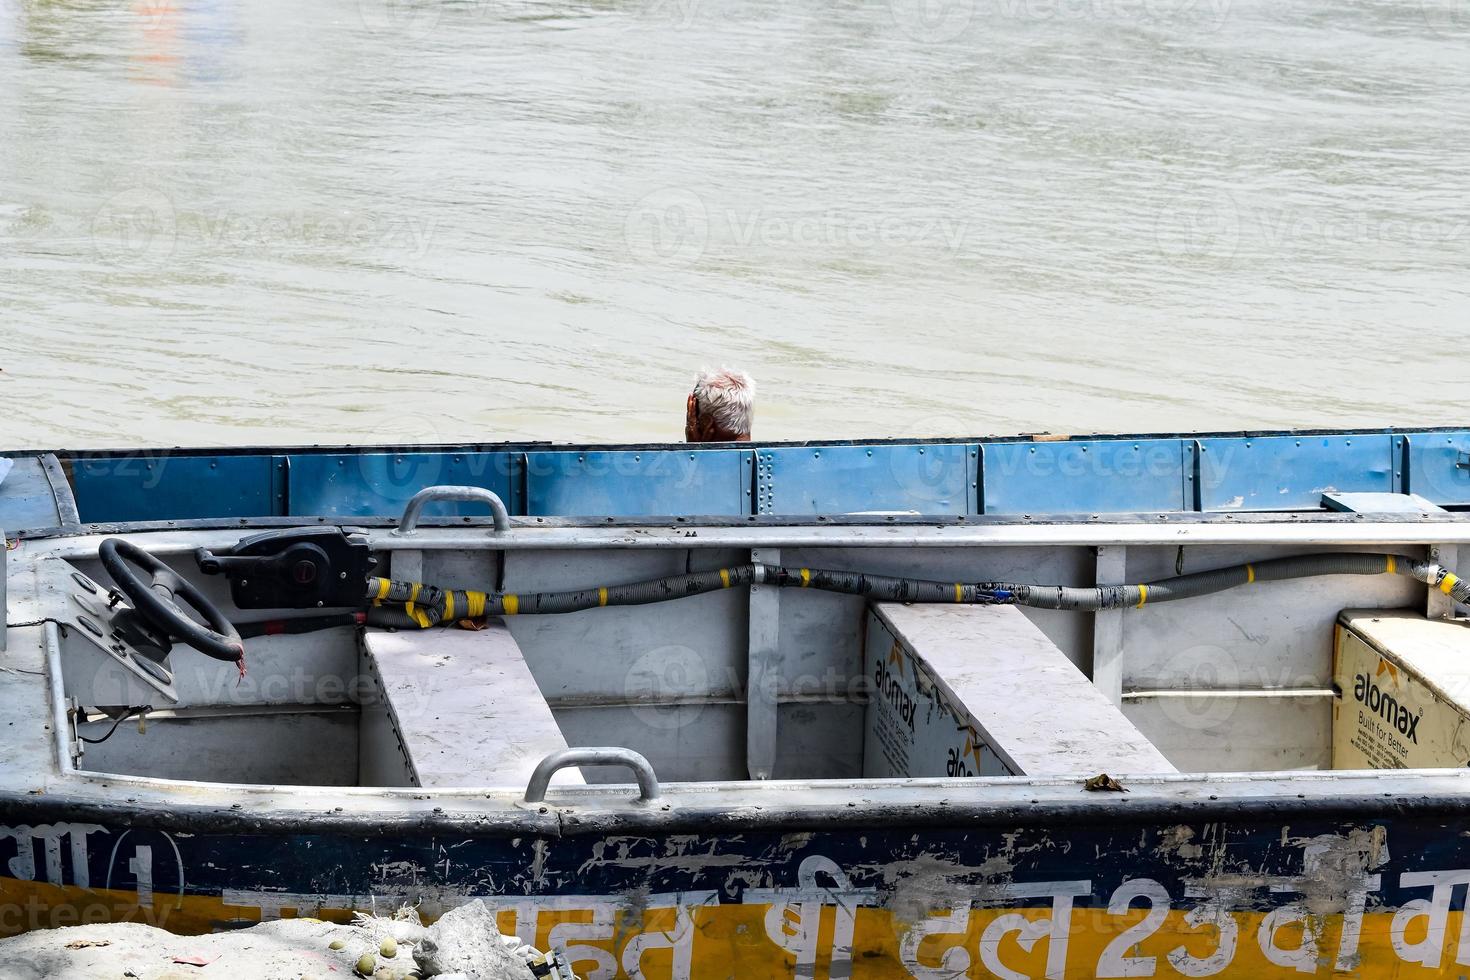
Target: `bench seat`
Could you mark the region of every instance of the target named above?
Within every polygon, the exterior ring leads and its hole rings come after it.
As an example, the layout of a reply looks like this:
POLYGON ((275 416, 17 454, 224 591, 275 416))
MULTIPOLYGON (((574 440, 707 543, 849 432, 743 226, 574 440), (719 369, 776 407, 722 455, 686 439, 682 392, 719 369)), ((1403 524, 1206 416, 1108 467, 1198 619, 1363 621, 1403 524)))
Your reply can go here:
MULTIPOLYGON (((514 638, 502 621, 493 619, 485 630, 471 631, 452 628, 391 632, 371 630, 364 635, 366 667, 378 684, 387 713, 398 738, 410 785, 429 787, 525 787, 535 766, 546 756, 569 747, 514 638)), ((364 747, 363 781, 387 782, 382 775, 394 766, 364 747)), ((553 785, 582 785, 579 769, 558 772, 553 785)))

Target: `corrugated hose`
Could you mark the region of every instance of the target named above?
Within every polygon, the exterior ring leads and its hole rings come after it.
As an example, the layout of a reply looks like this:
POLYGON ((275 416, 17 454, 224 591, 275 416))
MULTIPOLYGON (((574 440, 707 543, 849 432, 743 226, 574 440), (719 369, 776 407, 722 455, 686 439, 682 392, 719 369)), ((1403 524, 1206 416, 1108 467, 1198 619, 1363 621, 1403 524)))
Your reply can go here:
POLYGON ((1251 584, 1332 575, 1398 574, 1410 577, 1463 603, 1470 603, 1470 581, 1434 562, 1392 554, 1328 553, 1265 560, 1139 584, 1089 587, 1048 586, 997 582, 965 583, 870 575, 857 572, 787 567, 754 563, 627 584, 557 592, 515 593, 445 590, 431 585, 370 577, 365 598, 373 602, 367 618, 370 625, 425 628, 483 616, 560 614, 594 608, 653 603, 754 584, 788 588, 807 588, 880 600, 917 603, 1010 604, 1039 608, 1082 611, 1141 608, 1148 604, 1197 597, 1251 584))

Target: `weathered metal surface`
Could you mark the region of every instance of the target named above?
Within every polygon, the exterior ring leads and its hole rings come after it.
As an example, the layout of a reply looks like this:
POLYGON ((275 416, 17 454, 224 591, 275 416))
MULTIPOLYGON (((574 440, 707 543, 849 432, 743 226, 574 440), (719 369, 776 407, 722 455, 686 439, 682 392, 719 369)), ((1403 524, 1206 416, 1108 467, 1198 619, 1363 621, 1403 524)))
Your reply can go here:
POLYGON ((751 453, 743 450, 696 450, 668 448, 633 451, 527 452, 525 461, 526 513, 531 515, 580 514, 605 516, 680 515, 743 515, 751 512, 751 453))
POLYGON ((1200 439, 1199 478, 1202 510, 1270 510, 1317 509, 1324 492, 1393 492, 1394 457, 1391 437, 1387 434, 1361 433, 1348 435, 1295 435, 1200 439))
POLYGON ((1443 512, 1443 508, 1417 494, 1394 492, 1349 493, 1327 492, 1322 495, 1322 503, 1325 508, 1332 511, 1369 514, 1423 514, 1443 512))
POLYGON ((72 479, 81 519, 90 522, 158 519, 179 520, 201 517, 250 517, 285 513, 283 492, 277 489, 275 472, 284 471, 285 461, 272 455, 187 455, 160 450, 140 454, 107 456, 73 461, 72 479))
MULTIPOLYGON (((649 524, 646 519, 539 518, 512 522, 512 531, 495 539, 494 548, 503 551, 630 549, 634 550, 684 550, 694 545, 746 550, 755 547, 802 547, 941 548, 955 546, 1087 547, 1170 543, 1186 546, 1269 543, 1331 548, 1360 545, 1411 548, 1440 543, 1470 543, 1470 522, 1459 516, 1364 521, 1356 516, 1318 512, 1295 514, 1218 514, 1164 515, 1145 521, 1129 517, 1033 520, 987 517, 941 523, 921 517, 853 516, 812 523, 780 518, 752 518, 742 523, 716 518, 677 518, 663 524, 649 524)), ((52 555, 95 558, 96 545, 106 536, 123 536, 146 545, 157 554, 181 554, 193 550, 168 532, 185 531, 208 547, 226 547, 239 540, 241 527, 267 529, 303 526, 302 518, 261 518, 248 521, 217 519, 169 522, 89 524, 65 534, 56 529, 25 535, 25 547, 52 555)), ((375 551, 461 551, 485 547, 489 517, 456 520, 449 526, 436 526, 434 533, 406 539, 389 534, 397 519, 355 518, 350 525, 363 530, 375 551)))
MULTIPOLYGON (((508 453, 403 452, 369 453, 296 454, 290 457, 288 505, 292 514, 335 517, 373 515, 400 515, 416 493, 434 485, 476 486, 498 494, 513 510, 519 486, 520 455, 508 453)), ((435 501, 424 507, 424 515, 442 517, 486 514, 485 504, 459 501, 435 501)))
MULTIPOLYGON (((774 773, 779 735, 779 698, 782 673, 780 658, 780 631, 781 589, 753 584, 748 586, 749 606, 748 618, 746 708, 746 769, 750 779, 770 779, 774 773)), ((750 561, 780 564, 780 549, 752 549, 750 561)))
MULTIPOLYGON (((243 783, 345 786, 357 785, 358 716, 354 706, 319 706, 306 710, 252 711, 240 714, 221 711, 185 712, 183 717, 170 717, 168 710, 149 714, 144 735, 136 720, 125 721, 101 744, 81 746, 85 750, 78 764, 88 770, 144 775, 160 779, 219 781, 243 783)), ((80 733, 95 739, 105 736, 114 723, 109 719, 88 724, 80 733)))
POLYGON ((45 453, 37 457, 48 484, 55 504, 58 523, 65 526, 79 523, 80 519, 75 497, 66 474, 55 454, 45 453))
POLYGON ((758 473, 756 514, 833 514, 892 511, 940 515, 977 514, 978 446, 971 444, 939 443, 920 445, 773 447, 756 450, 758 473))
POLYGON ((984 491, 983 514, 1120 513, 1154 513, 1193 509, 1192 495, 1186 495, 1187 476, 1180 439, 1147 439, 1131 440, 1091 439, 1082 441, 990 443, 982 444, 984 491))
MULTIPOLYGON (((1092 679, 1096 687, 1115 705, 1121 703, 1123 680, 1124 635, 1126 611, 1122 609, 1098 610, 1093 616, 1092 679)), ((1120 546, 1103 546, 1096 549, 1096 585, 1126 582, 1127 548, 1120 546)))
MULTIPOLYGON (((1330 764, 1331 697, 1322 694, 1331 684, 1331 636, 1338 613, 1347 606, 1393 608, 1422 601, 1424 587, 1402 577, 1382 576, 1307 579, 1243 587, 1198 602, 1169 603, 1125 612, 1126 651, 1122 684, 1125 712, 1181 769, 1195 771, 1228 768, 1253 770, 1318 768, 1330 764), (1294 698, 1261 699, 1262 692, 1286 693, 1305 692, 1294 698), (1149 696, 1129 698, 1130 692, 1149 692, 1149 696)), ((1184 573, 1217 567, 1231 560, 1261 560, 1302 552, 1302 548, 1263 541, 1247 548, 1190 545, 1182 553, 1184 573)), ((1181 565, 1178 547, 1129 547, 1127 581, 1149 581, 1172 576, 1181 565)))
POLYGON ((960 975, 1074 978, 1137 976, 1435 976, 1469 964, 1457 894, 1470 880, 1470 856, 1453 815, 1408 814, 1380 819, 1299 816, 1289 819, 1135 821, 1122 812, 1104 824, 1083 825, 1039 819, 1012 826, 830 827, 728 834, 576 833, 574 826, 511 837, 483 831, 366 836, 303 828, 282 834, 190 833, 119 825, 106 820, 34 821, 0 827, 3 931, 101 918, 144 920, 185 932, 290 915, 342 915, 349 909, 412 903, 429 916, 478 896, 497 909, 502 929, 532 942, 564 948, 578 973, 604 977, 762 976, 945 977, 960 975))
POLYGON ((1440 505, 1463 504, 1470 500, 1470 431, 1418 433, 1405 434, 1406 452, 1404 482, 1404 489, 1418 494, 1440 505))
POLYGON ((1016 606, 909 605, 882 601, 872 605, 867 632, 865 664, 873 684, 865 742, 865 776, 971 776, 987 774, 985 755, 994 755, 1003 768, 995 774, 1090 777, 1099 773, 1167 773, 1173 766, 1016 606))
MULTIPOLYGON (((437 630, 422 632, 366 632, 361 643, 392 714, 393 727, 401 740, 417 786, 505 785, 524 784, 545 756, 569 748, 521 652, 503 621, 495 620, 479 631, 437 630)), ((579 772, 574 768, 561 775, 561 782, 582 782, 579 772)))
POLYGON ((59 502, 42 455, 37 454, 7 458, 6 462, 11 465, 0 481, 0 523, 11 533, 26 529, 51 527, 63 523, 64 511, 74 510, 69 489, 59 502))

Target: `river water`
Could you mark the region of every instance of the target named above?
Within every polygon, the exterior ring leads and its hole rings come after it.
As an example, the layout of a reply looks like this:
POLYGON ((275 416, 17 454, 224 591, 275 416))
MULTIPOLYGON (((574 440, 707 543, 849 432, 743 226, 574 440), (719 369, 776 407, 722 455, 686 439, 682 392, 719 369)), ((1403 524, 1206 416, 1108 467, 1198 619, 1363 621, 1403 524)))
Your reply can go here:
POLYGON ((758 439, 1470 422, 1470 0, 0 0, 0 391, 5 447, 535 439, 621 441, 681 438, 685 391, 701 364, 743 366, 759 383, 758 439))

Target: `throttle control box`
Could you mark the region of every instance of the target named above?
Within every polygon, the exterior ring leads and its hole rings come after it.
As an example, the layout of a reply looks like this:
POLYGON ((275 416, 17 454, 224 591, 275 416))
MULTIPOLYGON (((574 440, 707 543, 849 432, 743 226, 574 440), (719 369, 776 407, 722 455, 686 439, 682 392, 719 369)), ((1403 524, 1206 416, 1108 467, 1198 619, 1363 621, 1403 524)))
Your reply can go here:
POLYGON ((338 526, 284 529, 247 536, 226 552, 216 554, 206 549, 197 549, 194 557, 205 574, 224 574, 230 581, 233 601, 240 609, 322 608, 357 607, 364 605, 366 580, 376 563, 364 536, 350 534, 338 526))

